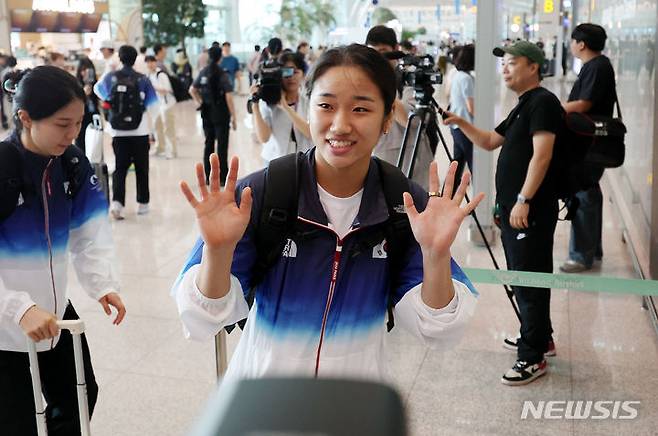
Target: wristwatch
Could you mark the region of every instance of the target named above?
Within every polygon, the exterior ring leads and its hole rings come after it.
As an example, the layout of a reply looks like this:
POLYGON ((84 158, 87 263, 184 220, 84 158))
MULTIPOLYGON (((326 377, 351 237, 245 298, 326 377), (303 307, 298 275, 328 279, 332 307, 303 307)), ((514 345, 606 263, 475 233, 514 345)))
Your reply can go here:
POLYGON ((515 201, 519 204, 528 204, 530 201, 530 199, 525 197, 523 194, 519 193, 517 196, 517 201, 515 201))

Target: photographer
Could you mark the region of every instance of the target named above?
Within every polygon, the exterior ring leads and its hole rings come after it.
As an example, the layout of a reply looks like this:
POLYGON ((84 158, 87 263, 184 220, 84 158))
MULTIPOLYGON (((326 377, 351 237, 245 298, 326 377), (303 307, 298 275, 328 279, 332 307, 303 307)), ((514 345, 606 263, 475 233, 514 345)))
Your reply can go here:
MULTIPOLYGON (((373 155, 395 165, 397 164, 404 137, 404 133, 409 114, 413 109, 415 104, 413 87, 402 85, 402 78, 398 76, 398 94, 393 105, 394 122, 389 132, 383 135, 374 150, 373 155)), ((376 50, 387 58, 393 67, 397 69, 398 63, 393 53, 398 51, 397 37, 394 30, 381 24, 370 29, 366 38, 366 45, 376 50)), ((419 149, 414 172, 411 178, 426 189, 427 185, 429 164, 434 157, 429 145, 428 136, 422 135, 418 145, 419 149)), ((412 141, 420 123, 416 119, 412 124, 403 162, 406 168, 410 163, 411 156, 413 152, 412 141)))
MULTIPOLYGON (((204 159, 203 159, 206 181, 208 183, 210 172, 209 158, 216 148, 221 168, 228 172, 228 163, 229 125, 236 131, 237 125, 233 100, 232 87, 227 74, 219 66, 222 56, 222 50, 217 46, 213 46, 208 50, 209 62, 208 66, 202 69, 189 91, 195 102, 200 105, 201 116, 205 138, 204 159)), ((227 173, 225 172, 220 181, 223 186, 227 173)))
MULTIPOLYGON (((607 37, 604 27, 590 23, 582 23, 575 28, 571 36, 571 54, 582 61, 583 65, 569 95, 568 102, 562 105, 566 112, 580 112, 590 115, 612 117, 617 96, 614 70, 609 58, 602 54, 607 37)), ((571 230, 568 260, 560 266, 560 271, 568 273, 578 273, 591 269, 594 262, 602 260, 602 226, 603 196, 599 183, 604 171, 603 167, 587 164, 583 166, 583 177, 587 184, 588 188, 578 192, 576 196, 579 201, 579 206, 571 223, 571 230)))
POLYGON ((308 99, 300 92, 304 77, 304 61, 298 53, 287 52, 279 56, 278 63, 281 69, 281 99, 277 104, 271 105, 259 98, 260 85, 255 85, 251 87, 252 99, 259 99, 258 104, 252 105, 253 117, 257 138, 264 145, 261 155, 266 162, 281 156, 310 148, 310 131, 308 121, 308 99))

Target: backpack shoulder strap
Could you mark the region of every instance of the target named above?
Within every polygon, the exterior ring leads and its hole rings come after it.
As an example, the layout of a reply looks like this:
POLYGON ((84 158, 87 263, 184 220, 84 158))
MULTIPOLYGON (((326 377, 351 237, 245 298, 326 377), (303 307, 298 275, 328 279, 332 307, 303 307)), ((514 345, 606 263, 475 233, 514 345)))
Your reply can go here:
POLYGON ((10 217, 16 208, 20 194, 23 188, 23 161, 19 150, 14 145, 7 141, 2 141, 0 144, 0 222, 10 217))
MULTIPOLYGON (((250 288, 246 298, 249 308, 253 305, 257 285, 263 280, 268 270, 274 265, 281 255, 288 236, 294 227, 297 218, 299 185, 299 171, 301 164, 302 152, 294 153, 270 161, 266 170, 263 200, 263 204, 255 231, 255 241, 257 248, 256 261, 251 272, 252 279, 250 288)), ((247 319, 243 319, 235 324, 226 327, 226 331, 230 334, 237 324, 243 330, 247 319)))
MULTIPOLYGON (((395 166, 380 159, 374 158, 379 168, 381 184, 389 212, 389 216, 384 229, 388 245, 388 254, 390 269, 390 275, 393 279, 400 274, 403 267, 404 258, 414 237, 411 228, 403 203, 403 192, 410 192, 410 186, 409 179, 395 166)), ((394 326, 393 312, 394 302, 394 288, 391 284, 388 299, 388 315, 387 328, 389 332, 394 326)))
POLYGON ((302 157, 302 153, 287 155, 273 160, 269 163, 266 173, 266 177, 263 204, 256 232, 256 243, 258 248, 257 263, 252 275, 254 285, 259 283, 269 269, 280 256, 287 236, 293 228, 297 220, 299 185, 299 170, 302 157))

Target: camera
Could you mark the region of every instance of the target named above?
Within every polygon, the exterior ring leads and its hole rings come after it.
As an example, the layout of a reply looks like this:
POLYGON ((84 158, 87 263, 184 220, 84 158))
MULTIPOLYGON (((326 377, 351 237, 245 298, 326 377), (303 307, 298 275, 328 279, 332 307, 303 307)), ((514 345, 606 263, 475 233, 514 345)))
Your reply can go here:
POLYGON ((247 103, 247 111, 252 114, 252 105, 261 99, 271 106, 278 104, 281 98, 283 73, 284 68, 275 60, 266 60, 261 65, 258 72, 255 76, 258 89, 257 93, 251 96, 247 103))
POLYGON ((425 55, 420 57, 411 55, 407 55, 400 60, 398 67, 404 84, 414 88, 414 94, 416 101, 422 104, 430 104, 434 91, 434 85, 438 85, 442 84, 443 78, 441 72, 435 68, 433 59, 431 55, 425 55))

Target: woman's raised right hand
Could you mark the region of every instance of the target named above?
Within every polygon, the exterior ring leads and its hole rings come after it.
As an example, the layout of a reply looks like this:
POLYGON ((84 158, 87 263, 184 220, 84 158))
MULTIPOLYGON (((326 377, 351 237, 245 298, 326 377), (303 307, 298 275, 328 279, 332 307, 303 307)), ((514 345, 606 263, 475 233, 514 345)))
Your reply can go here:
POLYGON ((196 213, 197 220, 203 241, 208 249, 233 249, 244 234, 250 219, 252 203, 251 189, 247 187, 241 192, 241 203, 238 208, 235 199, 235 190, 239 165, 238 158, 234 156, 231 161, 225 189, 220 189, 220 179, 219 160, 217 154, 213 153, 210 157, 211 170, 210 175, 210 187, 206 186, 204 169, 201 163, 196 164, 196 174, 201 197, 199 201, 185 181, 181 181, 180 186, 181 190, 196 213))

